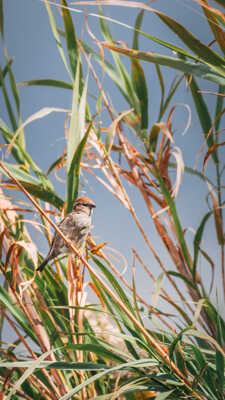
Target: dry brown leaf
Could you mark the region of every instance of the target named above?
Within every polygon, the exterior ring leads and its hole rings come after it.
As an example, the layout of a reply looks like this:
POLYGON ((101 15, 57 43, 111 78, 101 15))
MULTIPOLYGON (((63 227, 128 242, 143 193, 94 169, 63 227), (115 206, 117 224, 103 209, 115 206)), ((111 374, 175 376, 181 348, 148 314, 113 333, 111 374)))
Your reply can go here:
POLYGON ((206 1, 198 0, 193 0, 209 11, 215 14, 219 17, 224 20, 225 23, 225 16, 223 12, 216 8, 209 5, 208 5, 206 1))
POLYGON ((108 244, 108 242, 105 242, 101 243, 102 244, 96 246, 92 248, 91 249, 91 253, 94 254, 98 254, 101 249, 108 244))
POLYGON ((221 142, 223 143, 219 143, 214 145, 209 148, 205 156, 203 164, 203 172, 205 172, 207 164, 208 164, 209 158, 215 149, 216 149, 221 146, 224 146, 225 144, 225 142, 221 142))
POLYGON ((104 311, 106 311, 106 306, 105 306, 103 298, 102 298, 101 294, 94 283, 92 282, 88 282, 88 287, 89 285, 94 292, 98 298, 101 304, 104 311))

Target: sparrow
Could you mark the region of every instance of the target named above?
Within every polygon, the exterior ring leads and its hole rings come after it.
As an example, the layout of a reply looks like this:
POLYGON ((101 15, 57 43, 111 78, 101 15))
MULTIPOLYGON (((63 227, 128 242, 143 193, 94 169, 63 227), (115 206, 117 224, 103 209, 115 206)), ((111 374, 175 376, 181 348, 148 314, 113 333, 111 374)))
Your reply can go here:
MULTIPOLYGON (((58 226, 65 236, 78 248, 82 248, 86 241, 88 234, 92 228, 91 221, 92 211, 96 206, 93 201, 89 198, 85 196, 81 196, 74 202, 72 210, 60 223, 58 226)), ((61 254, 67 254, 72 253, 71 248, 67 246, 62 237, 56 232, 55 233, 48 254, 41 264, 37 269, 37 271, 42 271, 47 263, 56 257, 61 254)))

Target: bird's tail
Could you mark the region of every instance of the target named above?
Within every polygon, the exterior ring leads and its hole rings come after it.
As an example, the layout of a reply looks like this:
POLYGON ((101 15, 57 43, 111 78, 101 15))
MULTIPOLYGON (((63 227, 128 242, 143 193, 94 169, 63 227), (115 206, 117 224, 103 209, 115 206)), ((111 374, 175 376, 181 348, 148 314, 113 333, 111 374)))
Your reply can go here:
POLYGON ((41 272, 49 261, 49 259, 47 256, 37 269, 37 271, 41 272))

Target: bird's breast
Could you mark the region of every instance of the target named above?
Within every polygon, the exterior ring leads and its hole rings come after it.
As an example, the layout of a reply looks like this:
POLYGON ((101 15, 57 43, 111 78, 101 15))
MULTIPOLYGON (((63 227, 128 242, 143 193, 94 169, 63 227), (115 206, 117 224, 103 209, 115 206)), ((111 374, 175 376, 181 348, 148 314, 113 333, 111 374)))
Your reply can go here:
POLYGON ((91 226, 91 219, 88 215, 81 213, 83 214, 75 214, 73 217, 73 224, 71 224, 70 235, 70 241, 75 242, 80 246, 84 243, 90 230, 91 226))

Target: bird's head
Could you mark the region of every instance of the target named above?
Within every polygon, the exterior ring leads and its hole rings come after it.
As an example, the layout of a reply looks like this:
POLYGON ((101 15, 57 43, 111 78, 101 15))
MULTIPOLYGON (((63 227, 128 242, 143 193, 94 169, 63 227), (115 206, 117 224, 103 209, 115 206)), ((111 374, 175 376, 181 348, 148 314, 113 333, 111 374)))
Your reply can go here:
POLYGON ((82 212, 87 214, 90 215, 92 214, 92 209, 96 207, 95 203, 88 197, 86 196, 82 196, 78 198, 77 198, 75 202, 74 201, 73 210, 75 212, 80 213, 82 212))

